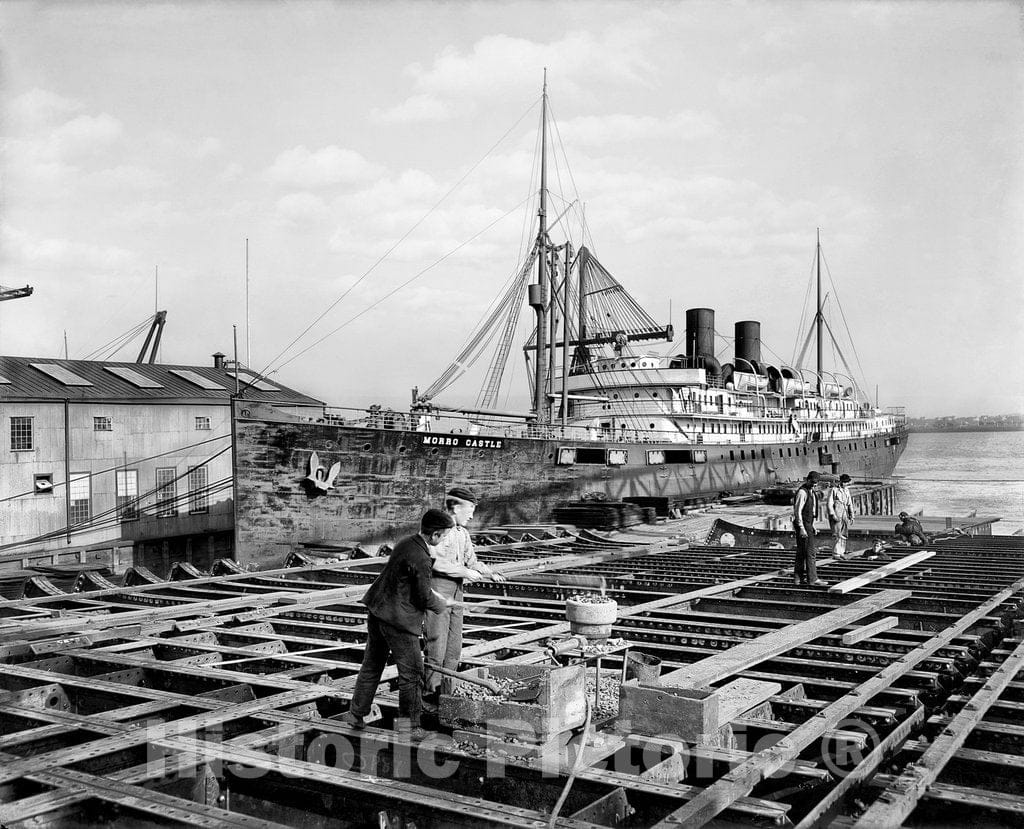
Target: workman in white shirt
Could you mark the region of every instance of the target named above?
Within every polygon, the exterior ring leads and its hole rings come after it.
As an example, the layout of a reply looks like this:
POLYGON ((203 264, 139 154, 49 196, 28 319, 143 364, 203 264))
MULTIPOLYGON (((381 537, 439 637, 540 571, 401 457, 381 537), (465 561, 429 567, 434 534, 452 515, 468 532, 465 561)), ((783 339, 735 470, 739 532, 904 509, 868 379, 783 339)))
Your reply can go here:
POLYGON ((839 483, 829 489, 827 500, 827 513, 834 540, 833 557, 840 560, 845 559, 849 527, 853 522, 852 499, 848 485, 852 479, 850 475, 844 473, 839 476, 839 483))
MULTIPOLYGON (((467 526, 473 517, 478 500, 474 493, 462 486, 449 489, 445 499, 445 511, 455 520, 455 525, 438 546, 430 548, 433 560, 432 589, 448 600, 459 602, 463 601, 463 585, 482 580, 505 581, 505 577, 496 572, 477 558, 467 526)), ((461 606, 447 607, 444 612, 427 614, 424 626, 427 660, 424 701, 428 706, 436 705, 443 675, 430 669, 429 662, 451 670, 458 670, 462 645, 463 611, 461 606)))

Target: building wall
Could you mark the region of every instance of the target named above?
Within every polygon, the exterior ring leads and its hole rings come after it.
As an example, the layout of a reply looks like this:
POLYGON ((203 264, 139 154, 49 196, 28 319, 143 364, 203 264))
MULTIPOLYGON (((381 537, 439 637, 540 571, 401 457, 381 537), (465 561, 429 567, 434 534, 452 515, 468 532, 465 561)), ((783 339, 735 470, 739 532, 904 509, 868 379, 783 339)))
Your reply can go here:
MULTIPOLYGON (((71 543, 78 545, 124 538, 133 540, 231 530, 233 516, 230 480, 232 472, 229 406, 222 404, 202 404, 185 402, 112 404, 89 401, 71 401, 68 408, 70 443, 70 473, 90 473, 90 514, 93 521, 110 512, 102 527, 72 532, 71 543), (157 469, 174 469, 176 494, 183 497, 189 490, 188 469, 206 463, 208 485, 224 480, 229 486, 209 496, 207 513, 191 514, 189 502, 175 504, 175 517, 155 517, 155 493, 141 499, 138 520, 118 521, 116 515, 115 468, 136 470, 140 496, 155 489, 157 469), (96 418, 110 418, 110 431, 96 430, 96 418), (209 429, 197 429, 196 417, 209 418, 209 429)), ((63 531, 67 524, 65 489, 65 408, 63 402, 11 403, 0 406, 0 483, 0 546, 23 542, 56 531, 60 536, 33 545, 48 548, 69 543, 63 531), (12 451, 11 417, 33 418, 33 450, 12 451), (36 492, 35 477, 39 474, 52 474, 52 492, 36 492)))

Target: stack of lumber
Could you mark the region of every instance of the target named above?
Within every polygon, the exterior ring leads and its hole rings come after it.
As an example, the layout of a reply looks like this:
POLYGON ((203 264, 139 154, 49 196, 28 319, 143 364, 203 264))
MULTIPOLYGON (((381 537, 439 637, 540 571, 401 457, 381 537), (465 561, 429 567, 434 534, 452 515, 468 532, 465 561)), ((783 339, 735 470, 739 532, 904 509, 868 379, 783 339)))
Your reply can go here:
POLYGON ((555 508, 554 513, 555 520, 560 523, 566 523, 581 527, 605 530, 620 529, 645 522, 644 510, 635 504, 623 502, 599 501, 580 501, 564 503, 555 508))

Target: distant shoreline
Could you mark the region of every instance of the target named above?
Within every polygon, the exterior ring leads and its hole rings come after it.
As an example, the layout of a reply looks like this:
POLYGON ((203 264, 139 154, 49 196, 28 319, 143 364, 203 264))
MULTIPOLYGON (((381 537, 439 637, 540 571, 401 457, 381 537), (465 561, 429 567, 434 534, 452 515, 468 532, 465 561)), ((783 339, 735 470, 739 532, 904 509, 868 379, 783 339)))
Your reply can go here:
POLYGON ((1024 431, 1024 426, 1008 425, 993 425, 989 426, 951 427, 932 427, 908 426, 907 433, 960 433, 983 432, 1009 432, 1024 431))

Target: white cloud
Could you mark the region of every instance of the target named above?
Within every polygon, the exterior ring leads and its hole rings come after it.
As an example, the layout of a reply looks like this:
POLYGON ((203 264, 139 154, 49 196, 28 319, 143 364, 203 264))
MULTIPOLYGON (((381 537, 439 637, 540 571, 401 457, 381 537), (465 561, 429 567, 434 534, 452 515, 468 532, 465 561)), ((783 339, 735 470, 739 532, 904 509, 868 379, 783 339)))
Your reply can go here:
POLYGON ((47 141, 48 146, 54 157, 63 158, 75 158, 108 148, 123 136, 123 125, 115 118, 105 113, 96 116, 80 115, 56 128, 50 135, 47 141))
POLYGON ((275 206, 276 214, 287 223, 295 225, 303 225, 307 223, 319 221, 327 217, 329 209, 323 199, 314 194, 306 192, 288 194, 279 199, 275 206))
POLYGON ((709 137, 718 133, 721 125, 711 114, 686 111, 665 117, 639 116, 621 114, 575 118, 559 124, 559 133, 565 141, 594 145, 601 145, 614 142, 654 139, 661 140, 666 138, 684 140, 709 137))
POLYGON ((816 77, 817 73, 813 64, 806 62, 783 71, 772 74, 754 75, 728 75, 721 78, 717 87, 721 100, 733 106, 750 106, 769 103, 790 96, 794 96, 807 86, 809 79, 816 77))
POLYGON ((224 149, 223 142, 218 138, 212 136, 198 137, 185 137, 168 133, 159 133, 153 140, 162 150, 188 159, 205 160, 220 155, 224 149))
POLYGON ((142 191, 161 187, 167 184, 167 179, 163 174, 150 168, 134 165, 125 164, 91 173, 84 177, 84 181, 102 187, 114 190, 125 190, 142 191))
POLYGON ((642 13, 632 25, 618 26, 597 34, 587 31, 572 32, 547 44, 500 34, 481 38, 467 52, 447 46, 428 66, 417 63, 406 66, 405 73, 412 78, 417 93, 398 105, 377 115, 378 119, 405 120, 439 120, 471 106, 467 99, 482 99, 511 94, 528 96, 538 91, 543 67, 549 67, 552 80, 557 79, 560 95, 567 97, 589 94, 586 90, 602 84, 627 85, 647 84, 654 68, 643 47, 657 33, 642 13))
POLYGON ((229 162, 217 176, 218 181, 226 183, 236 181, 241 178, 244 172, 243 166, 236 162, 229 162))
POLYGON ((306 189, 365 181, 381 174, 384 170, 380 166, 370 162, 357 152, 331 145, 312 152, 304 146, 299 146, 281 153, 264 175, 272 182, 281 185, 306 189))
POLYGON ((106 271, 124 269, 132 260, 132 254, 125 249, 112 245, 93 245, 72 240, 35 235, 6 224, 0 225, 0 237, 3 243, 3 257, 7 263, 31 266, 52 267, 76 271, 102 270, 106 271))
POLYGON ((83 109, 83 103, 47 90, 35 88, 12 99, 7 107, 7 113, 13 125, 20 130, 32 132, 66 119, 83 109))
POLYGON ((370 120, 376 123, 385 124, 410 123, 434 121, 442 121, 450 117, 453 109, 451 105, 430 94, 423 94, 413 96, 398 105, 385 110, 375 109, 370 113, 370 120))

